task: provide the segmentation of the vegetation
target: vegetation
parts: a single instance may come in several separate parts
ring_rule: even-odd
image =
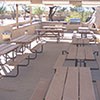
[[[32,10],[32,12],[33,14],[38,16],[39,18],[40,19],[41,19],[41,15],[44,13],[45,9],[46,8],[36,7]]]
[[[70,19],[71,18],[80,18],[82,22],[86,22],[87,18],[91,16],[93,12],[91,9],[91,12],[89,8],[84,8],[81,6],[75,6],[74,8],[70,7],[70,12],[69,10],[68,17],[67,15],[65,20],[68,22]]]
[[[6,10],[6,7],[4,5],[4,3],[0,5],[0,10],[1,22],[3,25],[3,17]]]

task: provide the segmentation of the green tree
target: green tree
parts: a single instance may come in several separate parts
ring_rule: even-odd
[[[37,7],[33,9],[32,13],[38,16],[39,18],[40,19],[41,19],[41,15],[44,13],[45,9],[40,7]]]
[[[3,17],[6,10],[6,8],[4,4],[4,3],[0,5],[0,9],[1,21],[2,25],[3,23]]]

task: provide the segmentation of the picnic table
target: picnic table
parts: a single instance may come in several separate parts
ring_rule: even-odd
[[[45,98],[45,100],[79,100],[77,99],[82,100],[96,100],[96,99],[93,86],[91,72],[89,68],[81,67],[60,67],[62,68],[58,68],[52,80],[46,95]]]
[[[32,44],[31,43],[39,38],[39,35],[29,35],[29,34],[25,34],[21,36],[16,38],[16,39],[11,40],[11,43],[21,44],[22,46],[20,50],[22,54],[27,49],[30,51],[30,53],[35,53],[35,57],[33,58],[32,59],[35,59],[37,57],[37,53],[42,53],[43,52],[43,44],[42,43],[39,43],[36,46],[32,47]],[[36,50],[37,46],[40,47],[41,50],[39,51]],[[30,59],[31,59],[31,58]]]
[[[21,46],[19,44],[13,45],[15,44],[1,44],[0,47],[0,56],[3,56],[6,64],[8,60],[9,59],[13,59],[14,61],[14,59],[17,55],[17,49]],[[11,53],[11,56],[9,56],[9,53]],[[1,61],[3,59],[1,58],[0,58]],[[1,62],[1,64],[2,64],[2,63]]]
[[[90,29],[87,27],[78,27],[78,31],[81,35],[82,38],[85,38],[83,37],[87,38],[87,34],[93,34],[92,30],[91,32]]]
[[[64,30],[60,29],[37,29],[35,30],[39,36],[46,37],[56,37],[57,38],[57,42],[61,41],[60,40],[60,36],[62,39],[64,35]]]
[[[11,39],[11,43],[21,44],[22,46],[22,52],[24,52],[25,48],[31,49],[32,46],[31,45],[32,42],[36,40],[37,40],[38,36],[39,35],[33,35],[25,34],[23,35],[18,37],[12,40]]]

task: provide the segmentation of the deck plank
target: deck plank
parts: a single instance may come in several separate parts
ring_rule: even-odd
[[[78,100],[78,68],[74,67],[70,67],[68,70],[68,73],[66,82],[64,91],[63,100]]]

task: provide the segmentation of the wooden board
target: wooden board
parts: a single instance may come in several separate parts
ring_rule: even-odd
[[[78,100],[78,68],[73,67],[69,67],[66,81],[65,88],[64,89],[63,100]]]
[[[66,75],[67,70],[65,69],[67,68],[59,68],[56,72],[51,83],[46,96],[45,99],[46,100],[61,100],[62,96],[63,89]]]
[[[74,45],[72,45],[69,47],[67,59],[72,59],[70,60],[76,59],[77,47]]]
[[[85,38],[84,37],[83,42],[85,46],[87,44],[88,46],[89,42],[89,39]]]
[[[88,45],[86,45],[85,48],[85,59],[88,60],[95,60],[95,56],[94,58],[92,47]]]
[[[77,54],[76,59],[84,60],[85,59],[85,55],[84,46],[78,46]]]
[[[62,67],[64,63],[66,56],[67,55],[64,55],[60,54],[59,57],[58,57],[56,62],[53,68],[56,69],[59,67]]]
[[[87,68],[81,67],[80,70],[80,74],[79,72],[80,76],[80,100],[96,100],[94,90],[92,81],[91,72],[89,68]]]
[[[100,100],[100,80],[96,80],[96,85],[98,93],[99,98]]]
[[[8,63],[7,64],[12,66],[16,66],[20,64],[24,59],[25,61],[25,57],[26,59],[29,55],[27,52],[26,54],[20,55],[17,56],[14,60],[14,62],[12,59],[8,61]]]

